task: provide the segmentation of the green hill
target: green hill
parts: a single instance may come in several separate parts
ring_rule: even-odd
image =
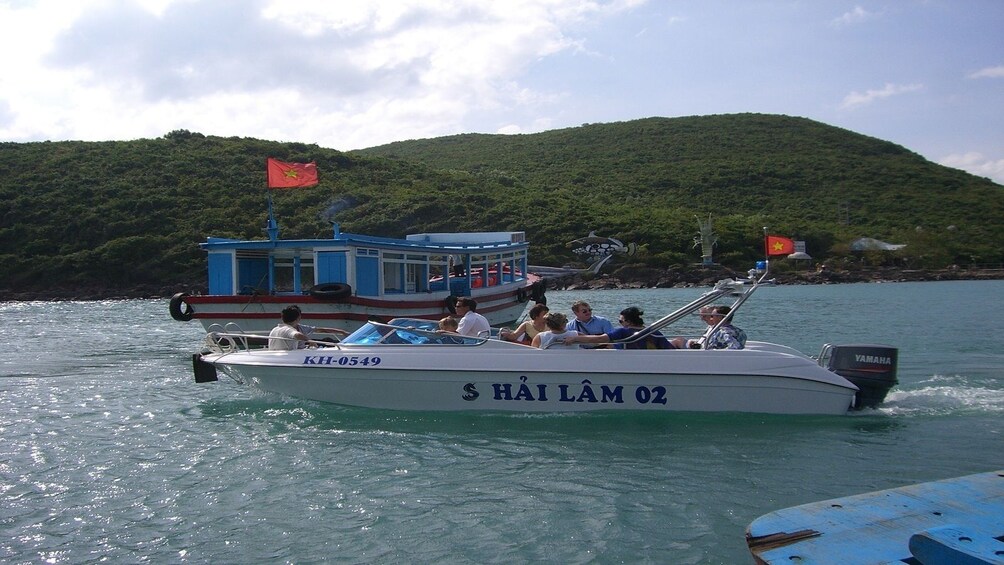
[[[877,254],[868,261],[898,261],[914,267],[940,268],[953,263],[1004,262],[1004,187],[966,173],[934,164],[901,147],[805,119],[764,115],[729,115],[598,124],[528,135],[463,135],[395,143],[348,154],[307,144],[205,136],[180,129],[161,138],[119,142],[0,143],[0,195],[6,204],[0,229],[0,296],[27,292],[61,294],[86,287],[112,294],[142,288],[157,294],[204,284],[205,257],[196,245],[208,236],[262,238],[268,209],[263,166],[267,156],[289,161],[317,161],[322,183],[315,187],[271,192],[283,237],[325,237],[333,217],[345,231],[390,236],[422,231],[525,230],[533,245],[533,263],[562,264],[575,259],[564,243],[593,231],[641,246],[632,262],[659,267],[694,264],[700,253],[692,247],[699,217],[712,216],[720,239],[716,260],[743,271],[762,253],[761,230],[806,240],[809,253],[818,259],[860,261],[847,250],[851,240],[866,236],[909,246],[893,255]]]
[[[743,247],[757,248],[756,238],[762,227],[806,241],[810,254],[819,258],[846,253],[849,242],[864,236],[909,245],[902,257],[920,266],[941,267],[953,263],[1000,261],[1004,229],[1004,188],[991,181],[933,163],[900,146],[806,119],[769,115],[744,114],[680,118],[653,118],[613,124],[596,124],[529,135],[461,135],[388,144],[359,152],[421,162],[440,169],[459,169],[504,184],[526,210],[537,210],[540,229],[548,233],[583,235],[591,230],[648,245],[648,250],[663,255],[668,262],[692,260],[691,242],[697,231],[696,216],[712,215],[720,238],[718,258],[727,263],[732,258],[751,257]]]

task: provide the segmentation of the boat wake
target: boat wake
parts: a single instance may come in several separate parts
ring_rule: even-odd
[[[936,377],[919,388],[906,390],[894,389],[887,397],[885,402],[877,408],[879,412],[895,415],[939,415],[965,413],[1004,413],[1004,390],[971,384],[945,384],[945,380],[959,380],[956,378]]]

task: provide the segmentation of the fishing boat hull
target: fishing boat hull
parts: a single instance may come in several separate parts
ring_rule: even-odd
[[[527,271],[528,245],[523,232],[475,232],[412,234],[403,239],[376,237],[341,232],[336,226],[330,239],[286,240],[239,240],[212,237],[200,245],[208,254],[208,294],[176,293],[169,303],[169,314],[178,321],[199,321],[207,331],[224,328],[230,331],[267,332],[279,322],[282,309],[293,304],[299,306],[308,325],[353,331],[369,320],[385,321],[400,317],[429,320],[455,315],[454,303],[459,296],[475,299],[478,310],[493,326],[512,324],[520,317],[529,301],[544,302],[546,286],[542,278]]]
[[[307,294],[297,296],[281,295],[228,296],[224,295],[185,295],[182,299],[191,310],[191,318],[201,323],[207,331],[214,327],[224,327],[231,323],[248,332],[266,332],[276,326],[283,308],[296,303],[303,311],[303,322],[310,325],[353,331],[369,320],[387,321],[399,317],[435,320],[456,314],[451,307],[457,297],[447,292],[434,292],[421,295],[388,296],[377,299],[353,296],[334,301],[319,300]],[[536,291],[534,284],[541,279],[530,274],[525,284],[496,291],[470,292],[478,304],[478,312],[486,317],[492,326],[512,325],[523,315],[530,294]]]
[[[236,380],[266,391],[324,402],[379,409],[441,411],[576,412],[608,410],[647,411],[741,412],[783,414],[846,414],[857,390],[852,384],[801,355],[773,350],[767,343],[764,348],[733,351],[653,350],[541,350],[490,340],[476,346],[358,346],[290,351],[241,351],[201,355],[195,362],[208,364]]]

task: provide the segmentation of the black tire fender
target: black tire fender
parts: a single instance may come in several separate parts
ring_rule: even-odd
[[[182,292],[177,293],[171,298],[169,306],[169,311],[172,318],[178,321],[189,321],[193,319],[194,315],[194,309],[185,300],[189,294]]]
[[[456,304],[458,297],[451,295],[444,299],[445,307],[453,317],[457,315],[456,308]]]
[[[323,301],[338,301],[352,296],[352,290],[351,286],[345,283],[323,283],[312,286],[308,293],[313,297]]]

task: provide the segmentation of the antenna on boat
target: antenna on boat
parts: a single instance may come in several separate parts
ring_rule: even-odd
[[[279,228],[274,216],[271,192],[268,193],[268,217],[269,215],[267,226],[265,230],[268,234],[270,241],[276,241],[278,238]]]
[[[755,266],[755,269],[750,271],[750,279],[754,279],[754,274],[760,274],[759,278],[755,279],[756,283],[762,282],[767,276],[769,272],[770,259],[770,255],[768,247],[768,226],[763,226],[764,257],[765,257],[763,262],[758,261]]]

